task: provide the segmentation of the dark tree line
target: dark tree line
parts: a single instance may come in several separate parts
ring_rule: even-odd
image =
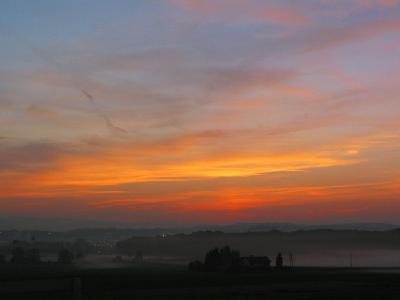
[[[205,256],[204,263],[197,261],[191,262],[189,265],[189,270],[196,271],[212,271],[234,269],[239,265],[240,259],[240,252],[236,250],[232,250],[228,245],[220,249],[215,248],[207,252]]]
[[[254,256],[252,255],[244,257],[240,257],[240,252],[236,250],[232,250],[228,245],[220,249],[218,248],[214,248],[208,251],[206,254],[203,262],[197,260],[189,263],[188,267],[190,271],[209,271],[207,272],[219,271],[260,270],[265,270],[270,269],[271,265],[271,260],[266,256]],[[275,269],[283,269],[283,257],[281,253],[278,253],[275,260]]]
[[[22,247],[14,247],[11,251],[11,256],[9,262],[13,264],[39,264],[43,263],[39,249],[34,248],[30,248],[26,249]],[[77,256],[71,251],[67,249],[63,249],[58,252],[57,263],[62,264],[70,264],[76,259],[80,258],[79,252]],[[7,263],[6,257],[4,254],[0,254],[0,264],[4,264]]]
[[[71,264],[74,260],[78,260],[84,258],[86,254],[90,253],[94,251],[94,246],[83,239],[77,239],[72,243],[56,242],[51,244],[39,242],[34,239],[31,241],[25,241],[15,240],[10,243],[9,247],[5,247],[0,250],[0,264],[4,263],[21,264],[38,264],[43,263],[41,253],[57,253],[57,263],[64,264]]]
[[[16,264],[36,264],[41,263],[41,259],[40,252],[38,249],[34,248],[25,249],[21,247],[16,247],[12,249],[10,262]]]

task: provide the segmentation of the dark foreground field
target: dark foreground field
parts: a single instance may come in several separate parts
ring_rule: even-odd
[[[98,300],[107,299],[205,299],[379,299],[400,299],[400,271],[396,269],[345,269],[323,268],[304,268],[282,271],[273,271],[261,273],[193,273],[174,267],[151,266],[144,268],[94,269],[89,270],[49,268],[34,268],[4,269],[0,271],[0,299],[94,299]]]

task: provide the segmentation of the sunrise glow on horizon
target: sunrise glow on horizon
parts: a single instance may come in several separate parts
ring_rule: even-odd
[[[256,0],[64,1],[26,1],[4,0],[0,5],[0,216],[24,216],[86,219],[141,224],[177,224],[247,222],[397,222],[400,211],[400,0],[309,0],[300,1]]]

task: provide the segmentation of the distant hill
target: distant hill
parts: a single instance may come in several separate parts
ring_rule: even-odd
[[[115,241],[127,239],[133,236],[157,236],[179,234],[181,233],[188,234],[199,231],[218,231],[228,233],[262,232],[277,231],[285,232],[306,231],[321,229],[344,230],[385,231],[400,228],[400,226],[391,224],[379,223],[355,223],[333,224],[312,224],[278,223],[238,223],[219,225],[208,224],[191,226],[147,227],[133,226],[128,226],[125,224],[112,224],[115,226],[105,226],[110,224],[98,221],[77,221],[65,219],[29,218],[27,217],[7,218],[0,218],[0,241],[8,241],[16,239],[27,240],[33,237],[44,240],[71,240],[80,238],[91,240],[104,240]]]
[[[82,220],[63,218],[46,218],[13,216],[0,216],[0,230],[23,230],[62,231],[78,230],[87,228],[94,229],[106,229],[113,228],[126,230],[127,229],[133,230],[137,232],[141,231],[145,232],[158,232],[157,235],[166,232],[182,232],[187,233],[202,230],[217,230],[227,232],[265,231],[273,230],[288,231],[318,229],[350,229],[373,230],[388,230],[400,227],[400,225],[385,223],[368,223],[362,222],[356,223],[310,224],[302,224],[286,222],[242,222],[223,224],[174,225],[156,225],[156,226],[136,224],[124,222],[110,222],[95,220]]]
[[[330,224],[313,224],[309,225],[305,224],[285,223],[233,223],[235,224],[219,225],[214,225],[204,226],[204,229],[213,230],[217,230],[225,232],[254,232],[276,230],[287,232],[302,230],[327,229],[350,230],[359,230],[382,231],[395,229],[400,227],[399,225],[390,224],[384,223],[352,223]]]

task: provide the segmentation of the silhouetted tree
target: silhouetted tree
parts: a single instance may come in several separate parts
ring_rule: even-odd
[[[283,266],[283,258],[281,253],[279,252],[276,257],[276,267],[278,268],[282,268]]]
[[[231,250],[229,246],[224,246],[226,247],[221,248],[220,252],[221,258],[221,264],[224,266],[232,266],[238,263],[238,262],[240,258],[240,254],[238,251],[232,250]]]
[[[58,263],[65,264],[71,264],[74,258],[74,256],[72,252],[66,249],[62,249],[58,254]]]
[[[201,262],[197,260],[197,261],[190,262],[188,266],[188,270],[190,271],[194,271],[198,272],[199,271],[203,271],[204,269],[204,264]]]
[[[121,255],[117,255],[117,256],[113,258],[113,263],[121,263],[122,261],[122,256]]]
[[[12,249],[12,251],[11,262],[17,264],[25,263],[25,252],[24,248],[20,247],[16,247]]]
[[[223,265],[227,265],[231,263],[232,259],[231,250],[229,246],[224,246],[226,247],[221,248],[220,252],[221,260],[221,264]]]
[[[219,269],[230,270],[234,269],[239,264],[240,260],[240,252],[233,250],[228,246],[226,246],[220,249],[216,248],[212,249],[206,254],[204,264],[204,269],[207,271],[215,271]]]
[[[26,262],[31,264],[40,263],[41,260],[40,253],[39,249],[33,248],[26,251]]]
[[[143,262],[143,253],[141,251],[137,251],[135,256],[135,260],[138,264],[139,263]]]
[[[85,255],[81,252],[77,252],[75,256],[76,259],[83,259]]]
[[[222,257],[220,252],[218,248],[215,248],[206,253],[204,264],[206,272],[207,271],[216,271],[222,264]]]

